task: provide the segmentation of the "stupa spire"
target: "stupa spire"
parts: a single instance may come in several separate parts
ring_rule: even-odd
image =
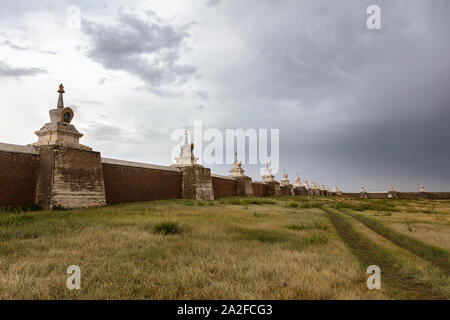
[[[267,161],[266,162],[266,167],[264,175],[262,176],[263,182],[275,182],[274,177],[272,174],[272,170],[269,167],[269,165]]]
[[[294,187],[301,187],[301,183],[300,178],[298,173],[296,173],[296,178],[294,182]]]
[[[92,150],[92,149],[79,143],[79,139],[83,136],[71,123],[74,117],[74,111],[69,107],[65,107],[64,104],[63,95],[65,92],[63,84],[60,84],[58,90],[59,96],[56,108],[49,110],[50,122],[45,124],[40,130],[35,132],[38,137],[38,142],[34,143],[35,146],[66,146],[77,149]]]
[[[185,137],[184,146],[183,144],[180,148],[180,156],[177,158],[175,158],[176,162],[176,165],[190,166],[198,164],[197,163],[198,158],[195,157],[193,152],[194,148],[194,143],[189,144],[188,141],[188,130],[185,130],[185,134],[184,132]]]
[[[184,134],[185,138],[185,145],[188,145],[188,132],[186,129]]]
[[[237,150],[235,153],[235,158],[233,166],[231,170],[230,171],[230,176],[236,177],[240,177],[244,176],[244,172],[246,172],[242,169],[241,162],[242,161],[238,161],[238,159]]]
[[[58,109],[63,109],[64,107],[63,94],[65,93],[63,84],[61,83],[59,86],[59,90],[57,91],[59,94],[59,96],[57,106]]]

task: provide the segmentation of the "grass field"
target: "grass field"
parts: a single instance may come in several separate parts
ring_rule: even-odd
[[[328,197],[292,197],[274,198],[227,198],[211,201],[172,200],[127,204],[95,209],[42,211],[0,210],[0,299],[450,299],[450,201],[422,200],[377,200],[339,199]],[[381,269],[382,290],[367,290],[365,269],[370,265],[378,265]],[[81,290],[68,290],[66,268],[74,264],[81,268]]]

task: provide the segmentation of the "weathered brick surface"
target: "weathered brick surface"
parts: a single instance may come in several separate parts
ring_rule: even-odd
[[[307,195],[307,192],[305,187],[303,186],[299,186],[301,187],[295,187],[293,191],[294,191],[294,195]]]
[[[69,147],[56,147],[54,154],[53,186],[52,193],[51,205],[59,205],[68,208],[96,207],[106,205],[104,182],[101,161],[101,157],[99,152],[76,149]]]
[[[379,193],[367,193],[368,198],[373,199],[384,199],[388,198],[388,194],[387,192],[381,193],[381,192]]]
[[[417,192],[398,192],[397,194],[399,199],[418,199],[419,197],[419,193]]]
[[[162,170],[119,165],[115,165],[103,163],[103,173],[105,184],[106,200],[108,204],[166,199],[178,199],[182,197],[182,173],[177,171]]]
[[[346,197],[351,197],[358,198],[360,197],[360,193],[343,193],[343,196]]]
[[[428,194],[430,199],[450,199],[450,192],[429,192]]]
[[[244,177],[237,177],[235,178],[237,185],[237,195],[242,196],[252,196],[253,194],[253,185],[252,180],[251,178],[247,176],[242,176]]]
[[[265,184],[258,182],[253,182],[253,195],[256,196],[267,196],[269,195],[268,186]]]
[[[54,206],[61,206],[67,208],[77,208],[101,206],[106,205],[103,176],[100,153],[96,152],[60,146],[46,146],[44,147],[39,147],[40,157],[36,197],[37,203],[45,208],[50,208]]]
[[[270,196],[281,196],[281,187],[279,183],[280,182],[268,182],[267,184],[268,188],[267,188],[269,197]]]
[[[236,196],[237,194],[237,183],[235,180],[227,178],[223,178],[215,176],[212,176],[212,182],[214,194],[215,199],[216,198],[221,197]]]
[[[54,159],[54,150],[50,148],[41,148],[40,153],[40,158],[38,170],[38,175],[36,183],[36,203],[44,207],[49,207],[51,202],[52,197],[53,181]]]
[[[37,176],[37,171],[39,160],[39,156],[36,154],[28,154],[12,152],[6,152],[0,151],[0,207],[11,206],[26,206],[33,205],[35,201],[35,197]]]
[[[214,194],[212,182],[211,172],[209,168],[205,168],[200,165],[189,165],[187,166],[173,166],[179,169],[183,173],[182,186],[182,198],[186,199],[207,200],[214,200]]]

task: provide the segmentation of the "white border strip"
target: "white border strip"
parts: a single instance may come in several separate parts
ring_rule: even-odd
[[[39,155],[39,153],[34,147],[30,146],[26,146],[16,145],[10,144],[0,143],[0,151],[7,152],[19,153],[28,154]]]
[[[180,172],[180,170],[179,169],[167,166],[156,165],[144,163],[135,162],[120,160],[106,158],[102,158],[102,163],[106,164],[124,166],[141,168],[158,170],[162,170],[176,172]]]
[[[215,174],[211,174],[211,177],[219,178],[223,179],[227,179],[230,180],[235,181],[235,179],[231,177],[227,176],[224,176]]]

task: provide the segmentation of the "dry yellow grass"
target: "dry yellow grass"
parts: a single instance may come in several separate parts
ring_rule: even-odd
[[[162,201],[117,206],[100,209],[27,213],[32,219],[15,225],[4,224],[1,228],[0,261],[0,298],[5,299],[358,299],[386,298],[382,293],[370,291],[365,288],[366,277],[356,258],[350,254],[320,209],[288,209],[278,205],[255,205],[241,206],[213,203],[202,206],[182,201]],[[66,287],[66,267],[74,264],[80,266],[82,273],[82,290],[70,292]],[[184,232],[174,235],[155,234],[152,226],[164,221],[178,222]],[[293,224],[302,224],[308,227],[303,230],[292,230],[286,227]],[[323,230],[313,229],[316,221],[331,226]]]
[[[98,209],[63,211],[47,211],[15,214],[0,212],[0,299],[375,299],[406,298],[388,290],[371,291],[366,288],[366,269],[341,240],[327,215],[318,206],[335,202],[329,198],[290,197],[286,199],[230,199],[211,202],[201,202],[181,200],[161,201],[113,206]],[[435,281],[437,272],[424,261],[396,246],[357,223],[352,224],[372,241],[397,254],[405,270],[421,281],[426,281],[442,292],[448,292],[447,282]],[[69,265],[79,265],[82,273],[81,291],[71,291],[66,288],[66,270]],[[402,212],[394,212],[392,216],[373,216],[390,226],[395,226],[395,220]],[[449,236],[448,226],[439,222],[445,237]],[[290,206],[289,202],[297,202],[300,207]],[[446,210],[444,202],[439,210]],[[375,212],[363,212],[372,216]],[[433,219],[426,215],[424,219]]]
[[[416,238],[422,241],[442,248],[450,251],[450,214],[446,214],[446,208],[440,207],[439,209],[441,213],[400,212],[393,212],[391,216],[384,216],[372,211],[364,212],[387,226],[399,233]]]

